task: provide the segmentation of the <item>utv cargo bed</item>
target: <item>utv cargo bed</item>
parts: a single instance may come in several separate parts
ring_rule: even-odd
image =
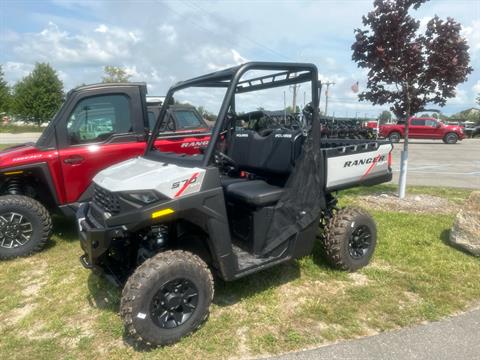
[[[326,191],[328,192],[345,189],[351,187],[362,185],[374,185],[390,181],[392,179],[391,160],[391,152],[394,146],[388,141],[348,140],[340,139],[330,139],[321,141],[321,146],[324,154],[326,178]]]

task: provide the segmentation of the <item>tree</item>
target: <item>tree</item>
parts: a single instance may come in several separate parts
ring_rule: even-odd
[[[32,72],[17,83],[14,88],[14,109],[17,115],[28,121],[34,121],[39,125],[44,122],[49,121],[53,115],[57,112],[63,101],[64,96],[63,89],[63,84],[56,72],[48,63],[36,63]]]
[[[476,99],[477,104],[480,105],[480,93],[479,93]]]
[[[4,79],[4,74],[2,70],[2,66],[0,64],[0,114],[2,113],[6,113],[10,110],[11,102],[11,98],[10,89],[7,83]]]
[[[125,68],[114,66],[108,65],[103,68],[105,69],[104,70],[105,76],[102,77],[102,82],[105,83],[119,83],[128,82],[132,75],[128,74]]]
[[[368,69],[367,90],[358,95],[360,100],[366,100],[378,105],[391,104],[391,109],[398,118],[407,119],[413,114],[423,110],[426,104],[445,105],[447,99],[455,96],[455,89],[458,84],[464,82],[473,69],[469,65],[468,42],[460,35],[461,25],[453,19],[441,20],[437,15],[427,23],[425,34],[419,33],[420,22],[409,15],[411,9],[417,9],[428,0],[375,0],[373,10],[362,18],[364,29],[355,29],[355,41],[352,45],[352,58],[360,68]],[[404,150],[402,154],[399,196],[403,198],[405,194],[408,151],[408,122],[406,120]]]
[[[382,124],[388,123],[391,121],[392,117],[391,111],[385,110],[379,115],[378,119],[381,125]]]

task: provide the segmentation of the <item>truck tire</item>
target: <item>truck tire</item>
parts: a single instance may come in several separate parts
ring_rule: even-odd
[[[443,142],[447,144],[455,144],[458,140],[458,135],[452,132],[446,134],[443,139]]]
[[[175,342],[199,328],[203,322],[207,319],[214,292],[212,275],[206,264],[197,256],[191,253],[183,251],[167,251],[158,254],[147,260],[131,275],[123,289],[120,308],[120,312],[129,335],[138,343],[148,346],[156,346],[170,344]]]
[[[0,197],[0,259],[8,259],[30,255],[43,249],[51,234],[52,230],[52,223],[50,215],[46,208],[37,201],[27,196],[15,195],[5,195]]]
[[[402,135],[398,132],[394,131],[395,132],[390,133],[388,137],[389,139],[392,143],[396,143],[400,142],[401,136]]]
[[[375,249],[376,243],[376,225],[373,219],[365,210],[358,208],[345,208],[339,210],[330,220],[326,228],[326,233],[322,240],[324,256],[329,264],[334,268],[346,271],[354,271],[368,265]]]

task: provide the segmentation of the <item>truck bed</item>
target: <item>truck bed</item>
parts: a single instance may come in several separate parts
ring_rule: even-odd
[[[362,185],[374,185],[390,181],[392,178],[391,159],[392,143],[388,141],[333,139],[325,139],[321,141],[321,146],[325,161],[326,184],[325,182],[326,191],[329,192]]]

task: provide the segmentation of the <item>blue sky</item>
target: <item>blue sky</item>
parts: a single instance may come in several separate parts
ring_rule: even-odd
[[[108,64],[126,67],[132,75],[132,80],[145,81],[149,84],[149,94],[162,96],[173,82],[250,60],[313,62],[317,65],[322,79],[333,81],[337,84],[331,88],[329,110],[339,116],[374,116],[387,107],[374,107],[367,103],[359,103],[349,87],[358,80],[362,91],[365,83],[365,73],[352,62],[350,46],[353,40],[353,29],[361,25],[361,16],[371,9],[373,0],[263,1],[135,1],[79,1],[75,0],[35,1],[0,0],[0,58],[7,80],[12,84],[27,74],[37,61],[52,63],[64,82],[67,90],[80,84],[97,82],[101,79],[103,66]],[[414,13],[424,23],[435,14],[443,18],[450,16],[462,23],[464,36],[469,40],[472,65],[475,69],[466,82],[458,87],[456,98],[449,100],[443,111],[450,114],[475,106],[475,95],[480,92],[480,0],[431,0]]]

